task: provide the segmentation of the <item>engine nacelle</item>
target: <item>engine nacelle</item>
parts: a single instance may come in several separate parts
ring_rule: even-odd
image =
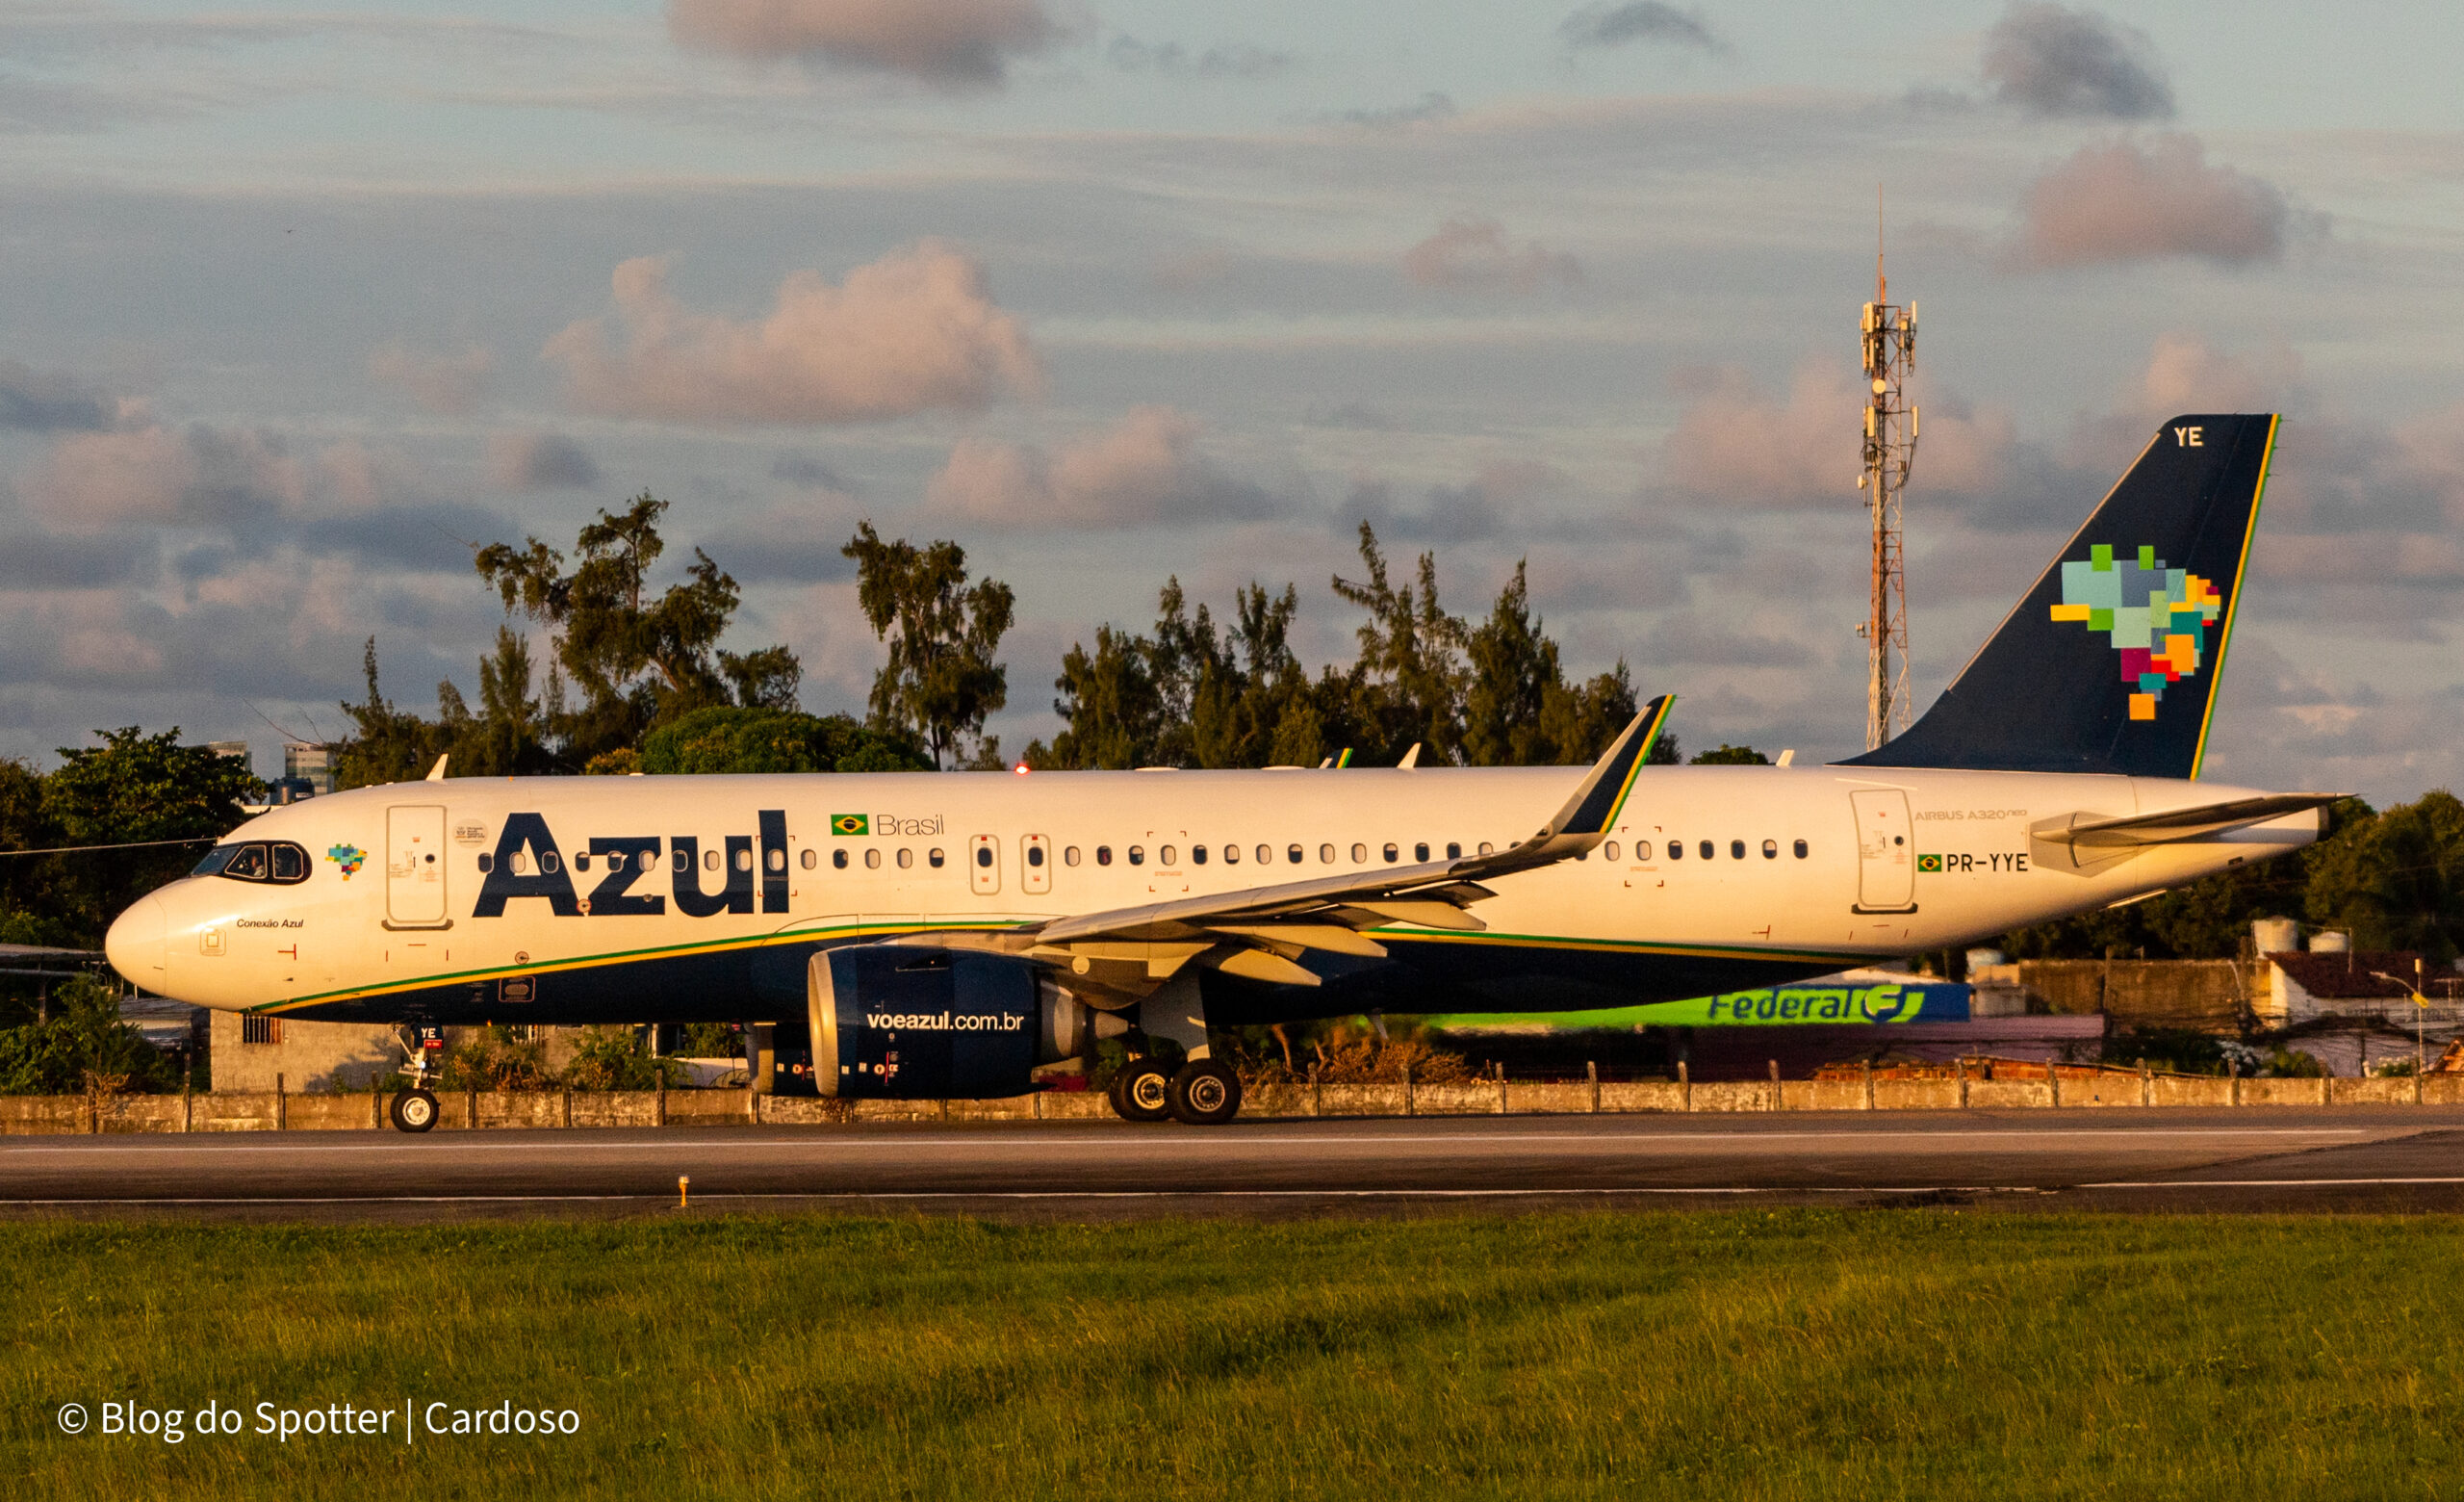
[[[1034,1067],[1081,1055],[1093,1038],[1126,1031],[1127,1023],[1087,1007],[1023,959],[973,950],[895,945],[863,945],[815,952],[808,969],[813,1076],[822,1096],[851,1099],[979,1099],[1015,1096],[1031,1090]]]

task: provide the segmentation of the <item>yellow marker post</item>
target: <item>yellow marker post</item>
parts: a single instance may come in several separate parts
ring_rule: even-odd
[[[689,1207],[689,1177],[680,1175],[678,1181],[680,1197],[680,1208]]]

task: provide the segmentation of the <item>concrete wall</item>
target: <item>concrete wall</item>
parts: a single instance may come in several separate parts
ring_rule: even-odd
[[[281,1041],[274,1043],[244,1043],[244,1019],[239,1013],[218,1010],[212,1013],[210,1027],[212,1077],[218,1093],[273,1091],[278,1075],[285,1089],[294,1092],[366,1089],[374,1078],[400,1068],[404,1055],[392,1028],[384,1025],[280,1020]]]
[[[1997,989],[2016,987],[2035,1003],[2055,1014],[2104,1014],[2126,1026],[2213,1028],[2232,1027],[2246,1008],[2271,1020],[2273,967],[2261,962],[2114,960],[2034,960],[1974,969],[1969,977],[1972,984]]]
[[[809,1097],[754,1096],[743,1091],[439,1093],[441,1130],[635,1126],[818,1126],[849,1122],[1110,1121],[1114,1115],[1101,1094],[1048,1092],[1001,1100],[832,1101]],[[0,1135],[292,1130],[389,1130],[383,1094],[364,1091],[318,1094],[220,1091],[191,1096],[0,1097]],[[2241,1079],[2138,1075],[2064,1070],[2059,1107],[2270,1107],[2464,1105],[2464,1075],[2390,1078]],[[1961,1081],[1880,1078],[1864,1080],[1784,1080],[1775,1107],[1772,1082],[1602,1082],[1597,1094],[1601,1113],[1933,1110],[1960,1109]],[[1471,1086],[1407,1087],[1400,1084],[1270,1087],[1253,1092],[1243,1110],[1250,1117],[1578,1114],[1594,1109],[1589,1083],[1487,1082]],[[2037,1078],[1967,1079],[1965,1107],[1979,1111],[2054,1107],[2055,1082]]]

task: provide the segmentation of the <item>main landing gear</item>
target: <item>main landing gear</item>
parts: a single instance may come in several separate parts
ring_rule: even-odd
[[[1109,1089],[1109,1101],[1117,1115],[1131,1122],[1152,1123],[1170,1119],[1196,1126],[1213,1126],[1229,1122],[1237,1113],[1241,1100],[1241,1086],[1235,1072],[1214,1059],[1193,1060],[1173,1070],[1151,1056],[1134,1059],[1116,1075]]]

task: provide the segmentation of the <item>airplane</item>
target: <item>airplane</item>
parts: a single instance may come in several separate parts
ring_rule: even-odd
[[[1648,765],[1672,700],[1652,699],[1591,767],[1400,767],[452,779],[363,788],[273,809],[241,825],[185,877],[137,901],[108,931],[109,961],[144,991],[254,1015],[406,1024],[766,1021],[806,1033],[813,1088],[834,1099],[1015,1097],[1117,1038],[1130,1055],[1109,1096],[1124,1119],[1219,1125],[1239,1111],[1241,1083],[1209,1043],[1211,1029],[1379,1011],[1554,1011],[1683,998],[1786,983],[2133,900],[2316,841],[2334,794],[2220,787],[2198,780],[2279,419],[2263,415],[2188,415],[2169,421],[1929,712],[1879,750],[1815,766]],[[391,1104],[397,1126],[423,1131],[438,1115],[423,1063]]]

